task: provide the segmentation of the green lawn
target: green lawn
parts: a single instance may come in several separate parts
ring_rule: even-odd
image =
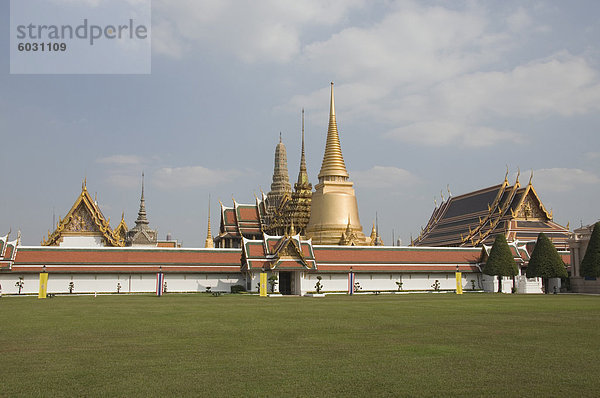
[[[568,295],[419,294],[401,295],[262,298],[244,295],[209,296],[172,294],[159,298],[151,296],[62,296],[45,300],[29,297],[4,297],[0,299],[0,396],[388,396],[597,396],[600,389],[600,297]]]

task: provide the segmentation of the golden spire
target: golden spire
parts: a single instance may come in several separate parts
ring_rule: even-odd
[[[304,129],[304,108],[302,108],[302,118],[301,141],[301,154],[300,169],[297,182],[299,184],[306,184],[309,182],[308,179],[307,169],[306,165],[305,152]]]
[[[209,194],[208,213],[207,233],[207,236],[205,242],[205,248],[214,248],[214,243],[212,237],[211,229],[210,214],[210,196]]]
[[[320,172],[318,176],[320,183],[327,177],[339,177],[344,181],[348,180],[349,176],[343,159],[335,114],[334,94],[333,87],[334,83],[332,81],[331,86],[330,111],[329,122],[326,145],[322,164]]]

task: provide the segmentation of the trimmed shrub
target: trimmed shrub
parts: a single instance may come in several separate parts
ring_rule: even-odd
[[[568,277],[565,265],[553,244],[550,240],[544,233],[540,233],[528,264],[526,274],[528,278],[541,277],[544,279],[546,292],[547,294],[548,286],[547,278],[566,278]]]
[[[244,286],[242,285],[232,285],[231,288],[231,293],[236,293],[245,292],[246,290]]]
[[[502,293],[502,276],[514,276],[518,274],[518,268],[504,234],[498,234],[496,237],[488,258],[482,272],[488,275],[494,275],[498,276],[498,292]]]
[[[580,270],[581,276],[586,277],[600,277],[600,222],[596,222],[594,226],[584,257],[581,263]]]
[[[488,275],[507,276],[514,276],[518,274],[518,267],[515,261],[512,253],[504,235],[499,233],[496,237],[488,258],[482,272]]]

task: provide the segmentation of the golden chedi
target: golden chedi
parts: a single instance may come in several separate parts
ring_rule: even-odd
[[[349,178],[342,154],[335,113],[333,83],[331,83],[331,91],[329,123],[325,151],[320,172],[318,176],[319,181],[312,196],[311,214],[306,230],[307,237],[312,238],[313,244],[328,245],[368,245],[369,243],[362,230],[359,217],[357,202],[353,185]]]

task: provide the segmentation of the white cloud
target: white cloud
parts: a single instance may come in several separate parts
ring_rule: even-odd
[[[109,184],[121,188],[127,188],[127,189],[135,187],[141,187],[141,176],[137,174],[131,173],[116,172],[109,174],[106,180]]]
[[[234,170],[226,170],[210,169],[200,166],[189,166],[187,167],[181,167],[173,168],[165,167],[157,170],[153,177],[153,181],[160,189],[186,188],[202,186],[210,186],[230,182],[243,174]]]
[[[340,0],[324,2],[319,0],[297,1],[268,0],[252,2],[242,2],[230,0],[183,0],[176,2],[164,0],[155,0],[153,3],[156,26],[160,29],[153,31],[153,41],[154,49],[157,53],[169,56],[180,56],[181,52],[172,50],[193,46],[205,46],[227,54],[228,53],[248,63],[263,62],[285,63],[290,61],[300,52],[301,35],[306,28],[317,26],[329,26],[337,23],[344,18],[348,11],[360,5],[363,1],[359,0],[349,1]]]
[[[385,166],[375,166],[367,171],[354,171],[350,172],[351,178],[357,185],[357,186],[369,188],[399,188],[409,186],[413,186],[419,182],[418,178],[413,174],[407,170],[395,167]]]
[[[111,155],[113,156],[104,157],[97,159],[96,162],[99,163],[113,165],[139,165],[143,163],[143,159],[136,155]]]
[[[600,79],[597,71],[588,64],[585,59],[562,52],[543,59],[533,61],[525,65],[521,65],[508,72],[484,72],[469,74],[442,83],[433,91],[431,102],[441,104],[445,113],[452,115],[481,117],[482,114],[494,114],[502,116],[545,116],[555,114],[566,116],[586,113],[600,109]]]
[[[550,168],[546,169],[540,169],[534,171],[533,183],[537,191],[546,192],[568,192],[572,191],[576,193],[579,187],[586,185],[598,184],[600,180],[598,176],[591,172],[576,168]]]
[[[506,19],[510,30],[515,31],[520,31],[528,27],[532,24],[532,20],[527,11],[522,7],[520,7]]]
[[[597,152],[586,152],[584,155],[584,157],[588,160],[595,160],[600,159],[600,151],[595,151]]]
[[[389,138],[407,142],[412,142],[430,146],[442,146],[453,145],[469,147],[478,147],[493,146],[499,142],[506,141],[517,143],[523,142],[522,137],[515,133],[510,131],[497,130],[489,127],[472,125],[466,125],[458,123],[445,121],[425,121],[415,123],[389,131],[386,135]]]
[[[488,50],[492,45],[507,42],[506,38],[486,32],[487,19],[477,10],[454,11],[438,7],[422,7],[409,3],[394,12],[390,12],[378,23],[372,26],[347,28],[324,41],[311,43],[305,47],[303,53],[310,67],[340,77],[345,80],[367,80],[389,85],[406,84],[411,85],[442,80],[456,75],[489,61],[491,55]]]

